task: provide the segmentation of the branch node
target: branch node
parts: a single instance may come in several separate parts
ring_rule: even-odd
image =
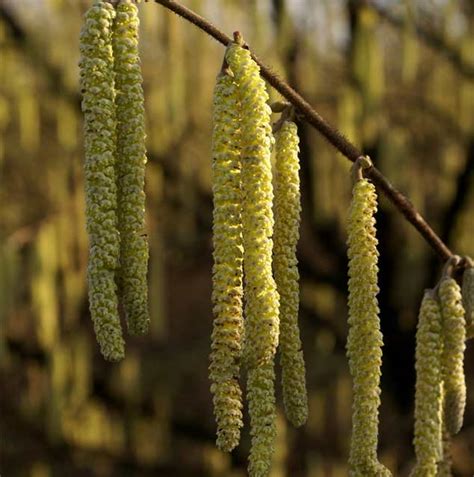
[[[364,178],[364,172],[368,171],[368,170],[374,166],[369,156],[365,155],[360,155],[355,161],[351,169],[352,181],[354,183]]]

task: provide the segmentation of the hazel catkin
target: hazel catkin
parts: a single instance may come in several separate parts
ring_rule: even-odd
[[[269,476],[275,447],[276,431],[276,413],[274,387],[274,382],[275,376],[273,363],[272,361],[248,370],[247,391],[248,406],[249,410],[251,429],[251,446],[248,469],[250,477],[264,477]]]
[[[146,155],[145,140],[144,100],[138,46],[138,31],[139,23],[137,7],[129,0],[122,0],[117,7],[117,13],[114,24],[113,49],[115,60],[115,70],[117,133],[116,169],[117,175],[118,224],[120,235],[120,257],[119,282],[121,297],[129,332],[133,334],[147,333],[149,322],[147,279],[148,245],[145,233],[145,194],[144,190]]]
[[[95,332],[102,353],[107,360],[118,360],[124,357],[124,345],[118,311],[115,276],[119,258],[119,235],[117,227],[117,194],[115,168],[115,156],[116,122],[114,101],[115,97],[112,43],[112,28],[115,11],[109,2],[96,1],[86,13],[84,25],[81,31],[80,42],[80,82],[83,95],[82,108],[84,115],[85,149],[85,182],[87,229],[90,243],[90,251],[88,267],[89,304]]]
[[[465,311],[466,331],[466,339],[474,338],[474,266],[470,260],[470,266],[466,268],[463,274],[462,287],[462,298],[463,306]]]
[[[416,457],[416,464],[410,477],[436,477],[436,463],[441,459],[442,421],[442,377],[441,360],[443,349],[442,322],[440,306],[432,290],[426,290],[419,311],[416,339],[416,382],[415,405],[415,422],[414,441]]]
[[[378,256],[374,214],[377,207],[377,199],[374,185],[365,179],[355,181],[348,222],[349,294],[349,331],[347,345],[350,371],[353,379],[352,431],[349,462],[351,476],[366,476],[389,475],[389,471],[379,464],[377,458],[378,428],[378,410],[380,403],[380,381],[383,343],[380,328],[378,303],[376,296],[378,292],[377,277],[378,271],[377,260]]]
[[[452,277],[446,277],[441,280],[438,293],[441,307],[443,327],[443,349],[442,360],[444,391],[444,409],[446,430],[452,435],[458,433],[462,426],[466,400],[466,388],[463,363],[464,359],[466,328],[460,287]]]
[[[214,317],[210,361],[210,368],[211,391],[213,395],[214,411],[217,423],[217,445],[221,450],[230,451],[238,445],[242,424],[242,397],[238,380],[239,376],[243,329],[242,296],[243,292],[242,285],[243,274],[242,267],[243,256],[241,215],[242,201],[240,178],[240,111],[235,83],[229,69],[218,76],[214,92],[213,108],[212,167],[214,209],[213,214],[213,243],[214,247],[213,284],[212,300]]]
[[[245,299],[245,335],[244,358],[250,368],[269,362],[273,359],[278,343],[279,323],[279,310],[278,295],[272,272],[272,239],[274,222],[272,208],[273,195],[271,161],[272,136],[270,122],[271,109],[267,103],[268,97],[264,82],[259,73],[259,68],[250,55],[249,51],[236,43],[231,43],[226,50],[226,59],[235,76],[241,109],[241,154],[242,168],[241,175],[243,195],[242,217],[244,253]]]
[[[281,128],[276,135],[275,195],[274,208],[275,219],[273,261],[274,274],[280,299],[280,331],[279,346],[282,371],[282,383],[284,403],[287,417],[294,426],[299,427],[306,422],[308,415],[308,407],[305,377],[305,367],[298,323],[299,295],[299,275],[297,266],[296,247],[299,237],[299,230],[301,206],[300,201],[299,162],[298,158],[299,142],[296,124],[290,121],[284,121]]]

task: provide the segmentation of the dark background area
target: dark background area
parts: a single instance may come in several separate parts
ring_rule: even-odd
[[[143,338],[127,338],[126,360],[117,364],[105,363],[97,349],[88,310],[85,275],[87,244],[84,213],[82,123],[78,82],[78,37],[88,0],[0,0],[0,472],[2,477],[111,476],[244,476],[249,446],[248,427],[243,433],[241,446],[230,456],[214,448],[214,426],[207,371],[211,329],[212,203],[210,176],[211,101],[215,78],[222,60],[223,48],[189,24],[152,2],[141,5],[141,44],[148,131],[147,220],[151,254],[149,276],[151,332]],[[469,0],[378,1],[378,8],[364,2],[337,0],[189,0],[182,3],[203,14],[229,33],[238,29],[258,55],[299,90],[318,111],[372,157],[373,161],[412,202],[456,253],[474,255],[474,8]],[[351,421],[351,384],[345,352],[347,306],[346,216],[350,198],[350,163],[331,148],[314,130],[300,124],[303,215],[298,253],[301,277],[301,328],[307,368],[310,416],[304,428],[295,431],[284,419],[279,386],[278,440],[272,477],[345,477]],[[435,286],[443,266],[428,245],[383,197],[377,217],[380,258],[380,304],[384,342],[379,457],[398,476],[407,476],[415,460],[412,448],[416,311],[425,288]],[[465,366],[468,386],[468,401],[464,427],[453,443],[455,476],[474,475],[474,348],[472,340],[467,345]]]

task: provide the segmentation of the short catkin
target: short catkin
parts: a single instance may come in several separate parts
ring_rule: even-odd
[[[250,418],[251,430],[251,446],[248,469],[250,477],[264,477],[270,474],[272,459],[275,450],[276,430],[276,413],[274,387],[275,375],[273,361],[248,370],[247,389],[247,395]]]
[[[92,7],[87,11],[80,38],[80,82],[83,95],[82,108],[84,115],[85,147],[85,183],[87,226],[90,243],[90,251],[88,269],[89,297],[89,305],[96,335],[102,353],[107,360],[118,360],[124,357],[124,344],[118,312],[115,278],[119,257],[119,233],[117,227],[117,194],[115,168],[115,154],[116,122],[114,101],[115,97],[112,43],[112,27],[115,11],[109,2],[95,1]]]
[[[379,464],[377,458],[378,430],[378,410],[380,403],[380,383],[383,341],[380,329],[378,302],[376,296],[379,290],[377,283],[378,268],[377,263],[378,255],[374,213],[377,207],[377,199],[374,185],[364,178],[355,181],[348,221],[349,296],[349,331],[347,345],[350,371],[353,379],[353,402],[352,431],[349,462],[351,476],[375,477],[379,475],[390,475],[389,471]]]
[[[250,56],[250,52],[235,42],[226,49],[226,59],[235,76],[242,113],[241,130],[241,152],[242,170],[241,175],[243,195],[242,220],[243,229],[245,292],[245,335],[244,358],[248,366],[252,367],[272,361],[278,344],[279,324],[279,302],[275,283],[272,273],[272,239],[274,222],[272,207],[273,196],[271,158],[272,135],[270,121],[271,109],[267,103],[268,97],[264,82],[259,73],[259,67]]]
[[[411,477],[423,476],[436,477],[437,462],[441,459],[442,423],[443,416],[442,409],[442,377],[441,360],[443,349],[442,323],[440,306],[433,290],[426,290],[420,307],[416,338],[416,382],[415,405],[415,421],[414,442],[416,457],[416,465],[412,472]]]
[[[466,388],[463,362],[464,358],[466,331],[464,312],[460,287],[452,277],[444,277],[440,284],[438,294],[441,307],[443,326],[443,338],[444,342],[442,358],[444,389],[444,408],[446,429],[452,435],[458,433],[462,426],[466,400]]]
[[[118,4],[113,33],[113,49],[115,60],[115,72],[117,132],[116,170],[117,174],[118,225],[120,234],[120,257],[119,280],[120,294],[130,334],[142,334],[147,332],[149,323],[147,280],[148,253],[148,245],[145,233],[145,194],[144,190],[146,155],[145,138],[144,97],[138,47],[138,31],[139,23],[137,7],[128,0],[123,0]]]
[[[306,422],[308,415],[308,407],[305,377],[305,367],[298,323],[299,295],[299,275],[297,266],[296,247],[299,237],[299,230],[301,206],[300,199],[299,162],[298,156],[299,148],[299,141],[296,123],[286,120],[276,135],[275,196],[274,204],[275,224],[274,234],[273,265],[275,279],[280,299],[280,331],[279,346],[282,371],[282,384],[285,409],[287,417],[294,426],[299,427]]]
[[[210,361],[210,369],[211,391],[213,395],[214,411],[217,423],[217,445],[221,450],[230,451],[238,445],[242,424],[242,395],[238,380],[239,376],[243,334],[242,286],[243,274],[242,266],[243,258],[241,213],[242,206],[240,147],[240,106],[238,101],[236,85],[229,70],[218,75],[214,93],[213,105],[212,168],[214,209],[213,214],[213,242],[214,246],[213,285],[212,301],[214,317]]]
[[[463,274],[462,287],[462,297],[463,305],[465,310],[466,330],[466,339],[474,338],[474,267],[472,266],[465,269]]]

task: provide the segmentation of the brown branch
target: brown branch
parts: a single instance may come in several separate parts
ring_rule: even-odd
[[[274,73],[271,69],[266,66],[252,53],[252,57],[260,67],[262,77],[282,95],[293,104],[310,125],[316,129],[340,152],[348,159],[353,162],[363,155],[347,138],[320,116],[304,98]],[[376,167],[372,167],[366,174],[374,183],[400,211],[405,217],[420,233],[443,261],[449,259],[453,254],[406,197],[394,187],[388,180]],[[177,2],[172,0],[154,0],[154,1],[192,23],[222,44],[226,46],[233,41],[232,39],[203,17]]]

